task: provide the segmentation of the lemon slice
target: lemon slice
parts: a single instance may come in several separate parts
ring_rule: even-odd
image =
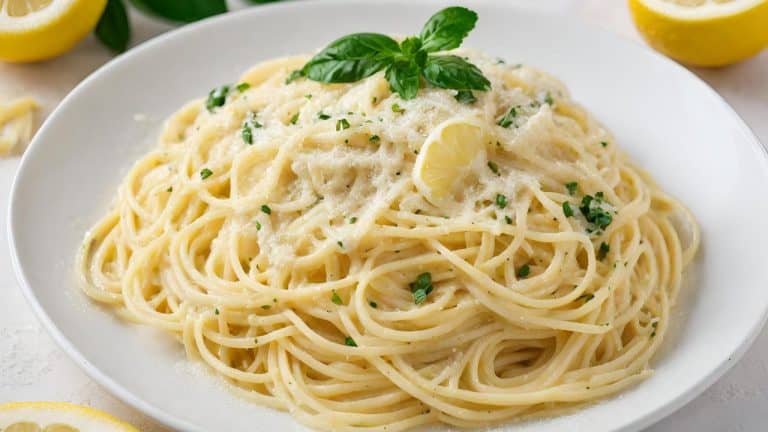
[[[670,57],[683,63],[699,66],[721,66],[734,63],[752,56],[768,45],[768,1],[764,0],[629,0],[630,9],[639,32],[652,47]]]
[[[481,161],[485,159],[485,143],[483,127],[471,119],[463,118],[458,118],[445,121],[440,124],[429,134],[421,148],[416,160],[412,175],[414,183],[419,191],[427,200],[436,205],[442,205],[469,171]]]
[[[107,0],[0,0],[0,60],[19,62],[37,61],[53,57],[69,50],[80,40],[94,28],[105,7]]]
[[[108,414],[91,408],[67,403],[53,402],[19,402],[0,405],[0,431],[5,432],[140,432],[135,428],[115,418]]]
[[[25,145],[31,137],[34,127],[34,118],[36,110],[39,108],[36,102],[32,98],[26,97],[12,102],[6,105],[0,105],[0,157],[9,155],[19,145]]]

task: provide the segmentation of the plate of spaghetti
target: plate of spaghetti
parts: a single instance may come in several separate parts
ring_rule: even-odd
[[[78,86],[44,124],[25,155],[12,190],[9,226],[15,269],[29,302],[57,341],[92,376],[119,397],[170,426],[184,431],[247,430],[257,424],[267,430],[373,431],[484,429],[532,431],[582,430],[639,430],[680,407],[717,379],[743,353],[762,326],[768,306],[768,268],[761,264],[768,228],[741,220],[767,214],[768,204],[754,195],[768,187],[765,150],[721,97],[686,70],[644,48],[568,19],[489,3],[447,7],[440,2],[323,1],[277,5],[211,19],[164,35],[109,63]]]

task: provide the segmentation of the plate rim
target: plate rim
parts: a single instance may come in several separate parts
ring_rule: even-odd
[[[20,178],[32,154],[30,150],[42,146],[39,136],[68,104],[91,83],[110,73],[112,69],[154,46],[216,24],[221,21],[236,19],[243,15],[268,15],[275,9],[298,9],[309,4],[318,5],[310,0],[297,0],[284,3],[270,3],[214,16],[173,29],[142,42],[98,67],[66,94],[45,120],[22,156],[12,182],[9,195],[6,227],[12,268],[22,294],[38,320],[56,343],[83,372],[123,402],[164,425],[176,429],[190,431],[203,431],[199,427],[162,410],[128,390],[89,361],[71,341],[60,330],[37,299],[28,281],[18,256],[14,231],[16,220],[14,213],[19,197]],[[620,426],[616,431],[635,432],[650,426],[677,411],[700,395],[740,361],[759,335],[768,321],[768,301],[763,307],[761,317],[752,326],[728,359],[699,379],[698,383],[675,397],[666,404]],[[644,51],[654,58],[681,72],[690,80],[696,81],[712,100],[720,104],[731,116],[739,130],[752,148],[757,147],[764,163],[768,163],[768,150],[748,124],[728,102],[709,84],[687,68],[655,51],[643,43],[580,18],[570,19],[584,27]],[[476,4],[510,10],[543,18],[567,19],[565,10],[544,10],[514,2],[509,3],[491,0],[472,0]],[[346,4],[367,5],[375,0],[324,0],[320,8],[334,4]],[[424,2],[438,6],[446,3],[442,0],[428,0]],[[406,4],[407,0],[389,0],[386,2]]]

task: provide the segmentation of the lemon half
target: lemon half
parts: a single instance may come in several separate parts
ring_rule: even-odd
[[[5,432],[140,432],[135,428],[115,418],[108,414],[88,407],[66,403],[56,402],[19,402],[0,405],[0,431]]]
[[[15,62],[25,62],[42,60],[56,56],[70,49],[95,27],[105,7],[107,0],[0,0],[0,60]]]
[[[440,124],[429,134],[420,150],[415,163],[412,176],[415,185],[419,191],[427,200],[436,205],[440,205],[453,191],[470,170],[485,158],[485,142],[483,129],[477,122],[467,118],[457,118],[448,120]]]
[[[686,64],[700,66],[721,66],[734,63],[752,56],[768,45],[768,0],[628,0],[631,12],[639,32],[652,47],[670,57]]]

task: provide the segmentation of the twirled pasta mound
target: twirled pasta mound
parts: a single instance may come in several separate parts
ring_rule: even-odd
[[[303,79],[286,83],[286,77],[308,57],[284,58],[256,65],[235,85],[214,90],[207,99],[186,104],[166,123],[157,147],[136,163],[126,176],[110,210],[86,235],[78,263],[85,293],[99,302],[108,303],[131,319],[176,334],[190,357],[201,359],[255,403],[289,411],[302,423],[321,430],[402,430],[437,422],[461,426],[483,426],[526,416],[549,415],[617,392],[650,375],[649,362],[662,342],[685,267],[700,241],[696,223],[683,206],[660,190],[647,174],[632,165],[606,130],[572,100],[560,82],[530,67],[506,64],[471,50],[456,50],[479,67],[491,83],[491,91],[475,93],[476,101],[461,100],[454,91],[427,87],[407,102],[392,94],[382,72],[354,84],[327,85]],[[454,184],[444,200],[430,200],[421,188],[414,167],[427,137],[443,123],[461,118],[482,129],[482,151],[467,169],[444,166]],[[429,166],[441,168],[439,158]]]

